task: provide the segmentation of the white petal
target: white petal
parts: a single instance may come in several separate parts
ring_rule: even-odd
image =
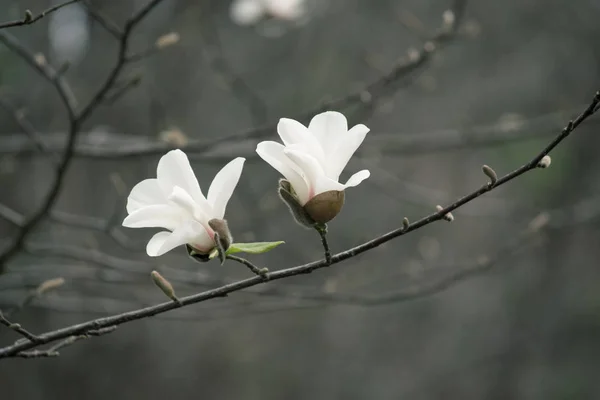
[[[309,124],[308,128],[321,144],[326,157],[330,157],[336,146],[339,140],[343,140],[348,128],[346,117],[341,113],[334,111],[327,111],[313,117]]]
[[[284,153],[285,147],[279,143],[270,141],[263,141],[257,145],[256,151],[261,158],[268,163],[288,180],[294,189],[300,201],[304,204],[308,199],[308,187],[299,169]]]
[[[155,257],[163,254],[159,254],[160,249],[165,242],[170,236],[171,232],[162,231],[157,233],[151,238],[146,247],[147,254],[152,257]]]
[[[184,216],[181,210],[169,205],[151,205],[136,210],[126,217],[123,222],[123,226],[131,228],[138,228],[159,227],[173,230],[180,224],[182,219]]]
[[[292,119],[285,118],[281,118],[277,126],[277,131],[285,146],[297,145],[302,146],[302,150],[310,154],[313,154],[320,162],[323,161],[324,155],[321,144],[311,132],[311,131],[299,122]]]
[[[251,25],[257,23],[265,13],[264,6],[260,0],[236,0],[231,4],[230,11],[230,16],[233,21],[239,25]]]
[[[343,139],[338,141],[336,146],[332,153],[329,155],[327,167],[326,171],[328,176],[333,179],[339,180],[339,176],[351,158],[363,141],[370,129],[364,125],[360,124],[350,129],[343,137]]]
[[[200,244],[204,247],[207,246],[209,235],[201,224],[193,220],[188,220],[183,224],[176,228],[172,233],[168,232],[160,232],[154,235],[149,242],[146,249],[148,255],[153,257],[160,256],[177,247],[188,243],[194,245]],[[214,241],[212,245],[214,248]]]
[[[224,216],[227,204],[233,192],[239,181],[243,169],[245,158],[239,157],[230,162],[218,172],[212,182],[208,192],[207,199],[212,207],[213,211],[212,217],[222,219]]]
[[[361,170],[350,177],[344,186],[347,187],[354,187],[361,183],[364,180],[370,177],[370,172],[367,170]]]
[[[158,182],[164,194],[169,195],[175,186],[179,186],[192,196],[193,200],[199,203],[205,198],[201,191],[199,184],[193,171],[186,155],[183,151],[177,149],[170,151],[161,158],[158,164],[157,171],[157,176]]]
[[[343,190],[345,186],[331,179],[326,176],[321,166],[315,158],[309,154],[292,148],[286,148],[284,151],[285,155],[300,167],[304,173],[304,178],[309,189],[306,201],[300,198],[302,206],[313,197],[321,193],[331,190]]]
[[[213,218],[213,214],[212,209],[208,203],[203,207],[195,202],[190,195],[183,189],[176,185],[168,199],[175,205],[185,212],[186,212],[189,218],[193,218],[206,225],[208,221]]]
[[[147,179],[140,182],[133,187],[128,197],[127,204],[127,212],[131,213],[140,208],[151,205],[163,204],[167,204],[167,199],[159,187],[157,179]]]

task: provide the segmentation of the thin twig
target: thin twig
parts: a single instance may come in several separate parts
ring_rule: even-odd
[[[34,23],[48,15],[62,8],[71,4],[78,2],[82,0],[70,0],[63,3],[58,4],[47,9],[43,11],[39,14],[35,16],[33,16],[30,10],[26,10],[25,15],[23,19],[1,23],[0,24],[0,29],[33,24]]]
[[[445,215],[483,195],[524,174],[536,168],[540,160],[550,152],[574,131],[577,127],[594,113],[600,101],[600,92],[597,92],[592,101],[585,111],[567,125],[560,134],[526,164],[506,175],[498,179],[494,186],[485,185],[451,204],[411,224],[407,228],[401,227],[357,246],[336,254],[332,256],[330,264],[323,260],[268,273],[269,281],[277,280],[312,272],[357,256],[373,249],[395,238],[406,234],[443,219]],[[82,334],[91,329],[99,329],[110,326],[116,326],[136,320],[150,317],[170,311],[174,309],[215,298],[227,296],[228,294],[264,283],[266,279],[256,276],[193,295],[181,298],[179,304],[168,302],[131,311],[70,326],[38,335],[38,342],[26,341],[13,344],[0,349],[0,358],[16,357],[20,352],[29,350],[43,344],[65,339],[71,336]]]
[[[36,69],[40,74],[53,83],[67,110],[69,118],[69,129],[68,138],[62,158],[56,170],[56,176],[42,204],[34,214],[25,222],[14,240],[0,256],[0,274],[4,271],[7,262],[19,252],[29,235],[37,225],[49,212],[58,198],[63,183],[66,177],[66,173],[73,159],[76,140],[82,125],[105,99],[107,95],[113,87],[126,63],[126,57],[129,46],[129,39],[134,28],[147,14],[163,0],[151,0],[140,10],[127,20],[119,41],[119,48],[117,60],[105,81],[85,107],[77,114],[75,110],[76,104],[72,98],[68,95],[69,91],[61,76],[57,74],[55,70],[46,63],[36,62],[35,56],[13,37],[5,32],[0,31],[0,40],[8,47]]]
[[[315,226],[316,231],[319,233],[324,250],[325,260],[327,264],[331,264],[332,260],[331,256],[331,252],[329,246],[327,238],[327,225],[325,224],[319,224]]]
[[[38,337],[22,327],[21,324],[13,323],[6,319],[0,310],[0,323],[8,328],[13,330],[27,339],[29,342],[36,343],[39,341]]]
[[[258,267],[252,263],[248,260],[234,255],[228,254],[230,255],[226,255],[226,259],[229,259],[235,261],[244,265],[254,273],[264,279],[268,279],[268,274],[269,270],[266,268],[262,268]]]

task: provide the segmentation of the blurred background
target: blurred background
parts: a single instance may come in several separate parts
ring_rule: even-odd
[[[372,177],[347,193],[345,208],[329,226],[331,250],[339,252],[401,226],[404,215],[413,222],[487,182],[480,166],[488,163],[501,176],[530,160],[593,98],[600,76],[600,0],[481,0],[465,2],[448,0],[212,0],[165,0],[150,12],[133,32],[129,52],[137,55],[125,67],[112,92],[79,129],[73,158],[62,183],[57,201],[0,273],[0,309],[33,332],[40,332],[165,301],[148,274],[155,268],[171,281],[180,295],[194,294],[251,275],[241,264],[194,264],[182,248],[154,260],[143,251],[152,229],[121,229],[128,191],[140,180],[155,176],[158,158],[170,148],[181,147],[188,153],[203,189],[222,166],[237,155],[248,158],[242,179],[228,207],[227,218],[236,241],[286,240],[286,245],[251,260],[274,271],[323,258],[317,233],[297,227],[276,194],[278,174],[253,153],[258,140],[277,140],[275,124],[283,116],[307,121],[322,103],[346,113],[351,124],[364,123],[372,129],[342,177],[368,167]],[[600,398],[600,247],[600,197],[599,118],[593,116],[553,153],[551,168],[535,170],[454,212],[455,222],[438,222],[333,267],[249,289],[149,319],[122,325],[115,333],[66,347],[59,358],[0,361],[0,386],[3,399],[146,399],[150,398],[257,399],[588,399]],[[54,87],[10,49],[0,45],[0,240],[9,247],[24,219],[40,208],[56,177],[55,165],[64,148],[70,122]],[[6,29],[44,63],[53,65],[67,82],[78,105],[85,105],[99,89],[117,59],[118,42],[112,33],[148,0],[97,0],[69,5],[31,25]],[[52,0],[0,1],[2,20],[20,19],[28,8],[35,14],[53,5]],[[9,345],[19,337],[0,325],[0,344]],[[452,21],[459,23],[455,33],[448,33]]]

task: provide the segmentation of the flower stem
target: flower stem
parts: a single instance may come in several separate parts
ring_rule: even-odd
[[[331,264],[332,260],[331,253],[327,239],[327,225],[325,224],[318,224],[314,226],[321,238],[321,241],[324,249],[325,255],[325,259],[327,264]]]
[[[250,269],[253,273],[263,278],[267,278],[268,276],[267,275],[269,271],[268,268],[260,268],[255,265],[249,261],[243,258],[235,256],[236,255],[226,255],[226,258],[235,261],[244,265]]]

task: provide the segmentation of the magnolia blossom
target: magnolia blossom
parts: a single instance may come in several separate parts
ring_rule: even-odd
[[[267,16],[283,20],[297,20],[304,16],[306,11],[305,0],[234,0],[231,5],[230,10],[230,15],[233,21],[240,25],[252,25],[257,23],[263,18]]]
[[[199,252],[208,253],[215,247],[215,233],[209,224],[209,220],[223,220],[227,204],[240,178],[245,159],[240,157],[231,161],[216,174],[205,198],[187,157],[181,150],[171,150],[160,159],[157,169],[157,178],[143,180],[132,189],[127,202],[128,215],[123,222],[123,226],[133,228],[159,227],[168,230],[157,233],[150,239],[146,249],[149,256],[159,256],[181,245],[188,244]]]
[[[276,142],[266,141],[259,143],[256,150],[260,157],[281,173],[289,182],[293,188],[299,204],[303,206],[316,196],[322,193],[330,191],[343,191],[347,188],[356,186],[371,175],[368,170],[362,170],[351,176],[345,184],[339,182],[340,175],[352,156],[361,144],[369,130],[365,125],[360,124],[348,129],[347,121],[344,115],[338,112],[330,111],[316,115],[310,122],[308,128],[293,119],[281,118],[276,129],[284,144]]]

